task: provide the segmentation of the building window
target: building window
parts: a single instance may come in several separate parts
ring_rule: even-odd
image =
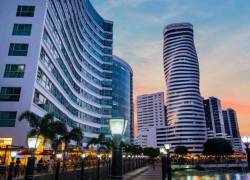
[[[16,116],[17,112],[11,111],[0,111],[0,127],[14,127],[15,125]]]
[[[30,45],[26,44],[21,44],[15,43],[11,43],[9,48],[9,52],[8,55],[11,56],[27,56],[28,50],[28,46]]]
[[[19,101],[21,90],[21,88],[19,87],[2,87],[0,93],[0,101]]]
[[[6,64],[4,75],[4,77],[11,78],[23,78],[24,75],[25,65],[21,64]]]
[[[13,30],[12,35],[27,36],[30,36],[31,32],[32,24],[14,24],[14,26]]]
[[[23,6],[19,5],[17,9],[16,16],[31,17],[33,17],[34,16],[35,6]]]

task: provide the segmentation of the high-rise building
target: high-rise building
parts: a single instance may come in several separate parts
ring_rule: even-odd
[[[164,95],[163,91],[158,93],[148,94],[142,95],[137,97],[137,114],[138,134],[137,143],[142,146],[145,147],[159,147],[163,146],[166,142],[166,129],[167,131],[166,122],[165,108],[164,101]]]
[[[204,99],[203,101],[205,114],[206,125],[208,132],[208,138],[226,138],[225,129],[222,113],[221,103],[219,99],[215,97],[209,97],[208,99]]]
[[[129,64],[120,58],[116,56],[113,56],[113,60],[112,81],[112,117],[115,118],[123,118],[127,120],[128,122],[127,128],[125,132],[125,141],[128,143],[133,143],[134,136],[133,119],[133,73],[132,69]]]
[[[175,24],[171,24],[165,27],[163,32],[164,36],[164,47],[163,51],[164,67],[165,78],[167,87],[167,107],[168,131],[168,140],[171,145],[171,151],[173,151],[176,146],[184,146],[188,147],[190,153],[201,153],[203,149],[203,145],[206,140],[206,128],[203,105],[202,99],[200,95],[199,82],[199,66],[193,38],[193,26],[189,23],[177,23]]]
[[[85,144],[91,137],[97,137],[101,132],[105,133],[109,133],[108,120],[111,116],[112,102],[112,65],[113,57],[112,52],[113,32],[113,23],[102,18],[92,6],[89,0],[73,0],[69,1],[51,0],[1,0],[0,22],[0,26],[4,27],[0,32],[0,39],[1,43],[0,54],[1,59],[0,64],[0,136],[13,138],[13,145],[25,145],[27,132],[29,129],[28,124],[24,121],[18,123],[17,118],[22,112],[28,110],[33,112],[42,117],[46,112],[54,112],[55,118],[65,123],[70,127],[79,127],[83,130]]]
[[[234,110],[230,108],[222,111],[223,114],[223,118],[225,126],[226,133],[231,139],[234,151],[242,151],[242,145],[241,140],[240,133],[238,125],[237,116],[235,110]]]
[[[156,126],[161,126],[165,125],[165,117],[164,98],[164,94],[163,92],[159,92],[159,93],[148,94],[142,95],[137,97],[137,115],[138,131],[144,130],[145,129],[149,127]]]

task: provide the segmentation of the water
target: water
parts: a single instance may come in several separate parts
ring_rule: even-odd
[[[244,173],[236,171],[215,171],[211,170],[207,171],[191,170],[182,170],[173,172],[173,180],[250,180],[250,173]]]

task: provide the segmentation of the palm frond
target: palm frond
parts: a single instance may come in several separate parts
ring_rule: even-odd
[[[83,139],[83,134],[81,129],[79,128],[76,128],[72,129],[69,133],[69,138],[72,140],[77,141],[75,142],[80,143]]]
[[[41,120],[41,128],[47,128],[49,125],[50,124],[54,122],[54,117],[53,113],[48,113],[46,114],[45,114],[43,118]]]
[[[28,111],[26,111],[20,115],[18,119],[20,121],[25,120],[23,119],[27,120],[28,124],[29,122],[30,127],[35,128],[39,127],[39,122],[38,118],[35,113]]]
[[[26,138],[35,136],[39,134],[39,131],[36,129],[32,129],[28,132],[27,136],[28,137]]]
[[[64,136],[68,133],[67,126],[63,123],[59,121],[54,121],[56,122],[53,122],[50,124],[48,128],[55,132],[55,133],[59,135]]]

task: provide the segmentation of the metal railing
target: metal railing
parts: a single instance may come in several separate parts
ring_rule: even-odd
[[[109,179],[111,172],[111,159],[97,159],[99,158],[91,159],[83,159],[79,158],[78,160],[68,160],[62,161],[64,160],[57,161],[53,160],[43,161],[37,161],[34,168],[34,173],[33,180],[65,180],[69,179],[74,180],[74,179],[81,180],[81,179],[100,180]],[[18,165],[15,162],[12,172],[9,172],[11,166],[3,166],[5,165],[0,166],[0,180],[8,179],[10,173],[12,173],[12,179],[21,180],[25,178],[26,166]],[[123,174],[125,174],[139,168],[146,166],[147,162],[146,158],[123,158]]]

